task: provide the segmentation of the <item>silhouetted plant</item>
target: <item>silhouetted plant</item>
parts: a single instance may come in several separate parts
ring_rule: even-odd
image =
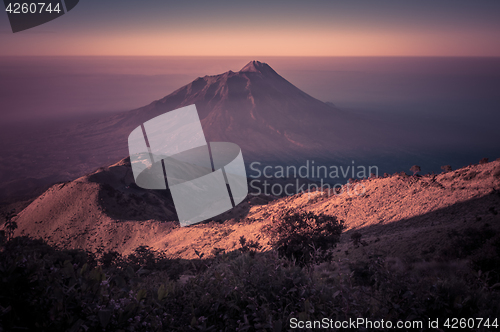
[[[259,243],[258,241],[249,240],[249,241],[243,236],[242,235],[239,239],[239,240],[241,247],[239,250],[243,253],[248,252],[249,252],[253,255],[257,251],[261,249],[262,247]]]
[[[450,172],[452,171],[452,167],[449,165],[443,165],[445,166],[441,166],[441,170],[442,169],[444,173]]]
[[[361,242],[362,234],[358,232],[356,232],[351,235],[351,240],[355,246],[359,246],[360,242]]]
[[[390,321],[439,319],[444,321],[448,317],[489,317],[491,323],[500,313],[500,297],[494,279],[498,277],[500,241],[487,230],[465,231],[462,237],[472,237],[472,260],[474,272],[465,263],[457,267],[455,262],[405,262],[402,269],[391,269],[391,259],[376,255],[366,257],[361,261],[352,259],[345,274],[335,270],[335,265],[330,263],[304,268],[287,259],[278,257],[275,251],[252,254],[236,251],[220,255],[217,259],[189,260],[168,259],[144,246],[137,249],[131,261],[125,258],[107,267],[97,266],[93,255],[80,250],[63,250],[52,247],[41,240],[33,240],[26,237],[16,237],[9,241],[0,252],[0,330],[5,331],[185,331],[189,330],[212,331],[280,331],[294,318],[313,321],[329,317],[339,320],[355,319],[361,316],[374,321],[383,318]],[[134,271],[140,256],[151,262],[149,274],[142,269]],[[176,270],[175,274],[190,275],[190,278],[177,281],[171,278],[171,270]],[[486,239],[490,250],[485,250],[479,239]],[[248,245],[248,241],[243,239],[243,245]]]
[[[152,269],[157,262],[158,257],[159,259],[160,254],[148,246],[138,246],[133,253],[127,256],[127,261],[137,269],[141,268]]]
[[[197,258],[202,259],[204,255],[204,253],[201,253],[195,249],[194,248],[195,254],[199,257]]]
[[[479,162],[480,165],[487,164],[489,162],[489,158],[482,158]]]
[[[217,257],[218,256],[224,253],[226,251],[222,248],[220,248],[214,247],[211,252],[213,255]]]
[[[239,242],[242,248],[243,247],[244,247],[246,243],[246,238],[242,235],[241,237],[240,235]]]
[[[12,239],[14,232],[18,227],[17,223],[13,220],[17,215],[14,210],[10,210],[12,211],[6,213],[5,216],[6,221],[5,221],[4,225],[5,233],[7,240],[8,241]]]
[[[313,260],[318,261],[327,260],[329,256],[327,250],[335,247],[344,228],[344,222],[339,220],[334,216],[329,216],[322,214],[317,215],[312,212],[298,212],[294,213],[290,211],[273,224],[269,230],[271,238],[270,244],[276,248],[279,254],[288,258],[294,258],[301,264],[307,264]],[[321,257],[312,257],[318,253]]]
[[[108,267],[114,264],[116,264],[121,257],[120,253],[119,253],[116,251],[107,251],[103,253],[100,258],[99,261],[104,267]]]
[[[414,175],[416,175],[419,171],[420,173],[421,169],[420,166],[416,165],[413,165],[410,169],[411,172],[412,170],[413,174]]]

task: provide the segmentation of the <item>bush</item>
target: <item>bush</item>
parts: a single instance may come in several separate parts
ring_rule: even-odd
[[[118,263],[118,262],[121,257],[121,255],[116,251],[106,251],[108,252],[104,252],[100,258],[99,261],[104,267],[108,267],[114,264]]]
[[[452,167],[449,165],[443,165],[445,166],[441,166],[441,170],[442,169],[444,173],[450,172],[452,171]]]
[[[157,262],[157,258],[159,254],[151,248],[147,246],[138,246],[134,251],[134,252],[127,257],[128,262],[136,268],[141,268],[152,269]]]
[[[351,235],[351,240],[355,246],[359,246],[359,245],[361,242],[362,234],[358,232],[356,232]]]
[[[296,259],[301,264],[307,264],[314,261],[317,262],[327,260],[330,256],[327,251],[335,247],[345,226],[343,221],[339,221],[335,216],[329,216],[322,214],[317,215],[312,212],[296,212],[298,213],[287,212],[278,222],[271,226],[268,234],[272,237],[270,244],[277,249],[279,254],[284,257]]]
[[[413,174],[414,175],[416,175],[419,171],[420,173],[421,169],[420,166],[416,165],[413,165],[410,169],[411,172],[412,170]]]
[[[249,252],[253,256],[256,252],[262,248],[262,244],[261,246],[258,241],[251,240],[247,241],[247,239],[243,236],[242,235],[239,239],[239,244],[240,242],[241,248],[239,249],[242,253]]]
[[[14,219],[17,215],[14,210],[11,210],[11,211],[5,214],[4,232],[2,234],[2,243],[5,236],[7,240],[8,240],[12,238],[15,230],[16,228],[17,230],[18,226]]]
[[[482,158],[479,162],[480,165],[487,164],[489,162],[489,158]]]
[[[147,247],[140,247],[130,256],[122,257],[112,252],[104,254],[99,261],[108,263],[109,267],[97,266],[94,255],[82,251],[56,249],[42,241],[22,237],[10,240],[0,251],[0,331],[136,331],[283,331],[293,317],[302,320],[320,320],[326,318],[338,321],[364,317],[372,321],[383,319],[393,321],[438,319],[443,321],[449,317],[478,317],[489,318],[491,322],[500,315],[500,296],[496,286],[486,287],[486,272],[476,273],[463,263],[451,262],[434,262],[404,263],[402,268],[392,268],[394,260],[375,255],[349,263],[349,272],[336,263],[324,263],[313,268],[301,267],[288,259],[279,257],[276,251],[257,253],[235,251],[221,254],[214,259],[182,261],[168,259]],[[476,238],[479,232],[489,238],[486,243],[491,249],[487,256],[481,255],[477,264],[498,266],[492,259],[499,256],[500,241],[487,230],[466,231],[462,236]],[[285,216],[303,222],[327,224],[338,230],[342,224],[333,217],[312,215],[303,212]],[[177,281],[171,278],[173,273],[190,277]],[[244,248],[251,242],[242,238],[240,243]],[[478,248],[473,251],[480,254],[484,249]],[[468,252],[477,246],[469,246]]]

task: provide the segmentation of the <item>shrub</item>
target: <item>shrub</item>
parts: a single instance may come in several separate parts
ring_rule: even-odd
[[[118,263],[118,262],[121,257],[121,255],[116,251],[106,251],[108,252],[104,252],[100,258],[99,261],[104,267],[108,267],[114,264]]]
[[[452,167],[449,165],[443,165],[445,166],[441,166],[441,170],[442,169],[444,173],[450,172],[452,171]]]
[[[127,260],[135,269],[141,268],[152,269],[157,262],[159,253],[154,250],[148,246],[138,246],[132,254],[128,255]]]
[[[420,166],[414,165],[410,168],[410,171],[414,172],[413,173],[413,175],[416,175],[419,171],[420,173],[421,169]]]
[[[6,236],[7,240],[8,240],[12,239],[14,232],[18,227],[17,223],[13,220],[17,215],[14,210],[12,210],[4,215],[6,220],[4,224],[4,236]]]
[[[220,248],[214,247],[211,252],[213,256],[214,255],[216,257],[224,253],[225,251],[224,249]]]
[[[500,294],[492,280],[500,252],[500,241],[487,229],[463,232],[462,237],[487,237],[488,255],[482,247],[473,251],[478,254],[473,261],[481,266],[482,273],[470,270],[465,262],[432,262],[406,263],[397,268],[390,264],[398,260],[375,255],[348,263],[349,268],[345,270],[335,262],[321,264],[314,268],[302,267],[287,259],[278,257],[277,251],[252,254],[235,251],[220,254],[216,259],[188,260],[168,259],[146,247],[141,247],[131,256],[121,258],[108,267],[96,266],[94,256],[83,251],[55,249],[41,240],[33,240],[25,237],[12,239],[0,251],[0,331],[75,331],[278,331],[285,330],[292,317],[302,320],[320,320],[326,317],[338,321],[363,317],[373,321],[382,319],[394,321],[438,319],[443,322],[449,317],[482,317],[491,321],[500,315]],[[177,281],[171,278],[172,270],[189,278]],[[145,263],[151,270],[147,273],[143,268],[135,269]],[[251,242],[242,239],[243,246]],[[110,252],[109,257],[117,256]]]
[[[345,226],[343,221],[339,221],[335,216],[329,216],[322,214],[317,215],[312,212],[299,212],[293,213],[289,211],[276,223],[269,229],[269,234],[272,238],[270,244],[277,249],[279,254],[288,258],[294,258],[301,264],[307,264],[313,261],[322,261],[328,259],[328,255],[327,250],[335,247]]]
[[[359,245],[361,242],[362,234],[358,232],[356,232],[351,235],[351,240],[355,246],[359,246]]]
[[[239,250],[243,253],[248,252],[250,252],[251,255],[253,255],[259,250],[262,248],[262,244],[261,246],[258,241],[249,240],[249,241],[243,236],[241,236],[239,240],[241,247]]]
[[[489,158],[482,158],[479,162],[480,165],[487,164],[489,160]]]

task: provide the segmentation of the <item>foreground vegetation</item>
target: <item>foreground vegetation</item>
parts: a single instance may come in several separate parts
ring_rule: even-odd
[[[320,320],[326,317],[335,321],[361,317],[373,320],[419,320],[456,318],[496,318],[500,316],[500,235],[489,228],[470,229],[466,232],[450,234],[450,248],[436,255],[433,261],[404,261],[395,257],[370,256],[367,260],[352,262],[346,260],[332,261],[327,252],[333,248],[344,226],[333,217],[288,213],[268,232],[273,235],[275,249],[268,252],[258,252],[260,244],[241,238],[239,250],[227,253],[217,251],[213,258],[192,260],[169,259],[147,247],[138,247],[132,255],[122,256],[115,252],[93,253],[55,248],[42,241],[23,237],[14,237],[2,244],[0,255],[0,330],[61,331],[279,331],[290,329],[290,319]]]

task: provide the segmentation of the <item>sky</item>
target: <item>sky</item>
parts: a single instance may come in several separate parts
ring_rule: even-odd
[[[443,0],[439,1],[363,0],[340,1],[324,0],[195,0],[173,1],[147,0],[82,0],[73,10],[59,18],[40,26],[13,34],[10,28],[6,12],[0,15],[0,55],[99,55],[138,56],[495,56],[500,56],[500,0]]]

